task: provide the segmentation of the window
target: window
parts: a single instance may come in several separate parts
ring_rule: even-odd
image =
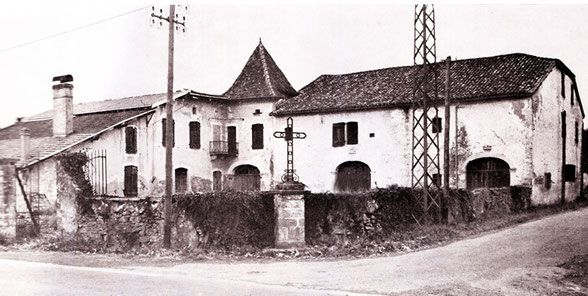
[[[561,93],[562,97],[566,98],[565,97],[565,73],[563,72],[561,72]]]
[[[578,122],[576,120],[575,125],[575,130],[574,141],[576,145],[578,144],[578,140],[579,126]]]
[[[575,165],[567,164],[564,167],[564,181],[569,182],[575,182],[576,180],[576,167]]]
[[[166,131],[166,118],[162,119],[162,143],[163,147],[165,147]],[[172,147],[175,146],[175,120],[172,120],[172,136],[171,134],[172,139],[172,143],[173,143]]]
[[[263,149],[264,145],[263,140],[263,124],[253,124],[252,127],[252,149]]]
[[[197,107],[192,107],[192,114],[196,115],[197,113]]]
[[[332,137],[333,142],[331,146],[336,147],[344,146],[345,144],[345,123],[336,123],[334,124],[333,125],[333,133]]]
[[[200,123],[196,121],[194,121],[189,123],[189,147],[195,149],[200,149],[201,147],[201,133],[200,129],[201,127]]]
[[[510,167],[505,161],[495,158],[480,158],[469,162],[466,166],[466,175],[467,187],[468,189],[483,188],[497,188],[510,186]]]
[[[347,125],[347,144],[349,145],[353,145],[358,144],[358,123],[356,122],[348,122]]]
[[[434,117],[432,120],[432,132],[435,133],[440,133],[442,130],[442,119],[438,117]]]
[[[566,115],[566,111],[562,111],[561,114],[561,126],[562,130],[561,131],[562,135],[562,139],[566,139],[567,133]]]
[[[550,189],[552,184],[551,173],[549,172],[544,174],[544,180],[545,184],[544,185],[546,189]]]
[[[349,145],[353,145],[358,144],[358,122],[349,122],[345,123],[337,123],[333,124],[333,142],[332,147],[339,147],[343,146],[347,143]]]
[[[133,154],[137,153],[137,135],[136,128],[134,127],[126,127],[125,130],[125,152],[128,154]]]
[[[137,196],[138,190],[138,182],[137,173],[138,171],[136,166],[125,166],[124,171],[124,196],[130,196],[128,197]]]
[[[575,105],[574,104],[575,96],[575,89],[574,91],[575,87],[573,83],[571,86],[571,95],[570,93],[571,101],[571,106]]]
[[[185,193],[187,190],[187,169],[183,168],[177,168],[175,171],[175,192],[178,193]]]
[[[432,180],[434,184],[436,184],[437,187],[440,187],[442,184],[442,175],[440,174],[436,173],[432,175]]]
[[[213,191],[217,192],[222,190],[222,173],[219,171],[214,171],[213,174]]]

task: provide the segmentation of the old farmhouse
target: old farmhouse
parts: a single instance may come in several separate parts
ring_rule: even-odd
[[[26,212],[14,174],[15,166],[28,196],[38,197],[50,206],[59,207],[61,186],[55,156],[63,152],[86,152],[90,159],[86,171],[95,195],[122,197],[162,196],[164,191],[165,165],[164,137],[169,131],[174,135],[173,162],[175,193],[229,190],[269,190],[278,182],[286,167],[286,146],[283,139],[273,138],[273,132],[285,129],[287,116],[293,118],[295,130],[306,132],[307,138],[296,141],[294,153],[296,172],[308,189],[314,192],[358,191],[394,185],[411,187],[412,95],[411,66],[395,67],[341,75],[323,75],[296,92],[260,41],[234,83],[224,94],[214,95],[188,90],[177,91],[174,96],[174,131],[165,130],[165,94],[159,94],[76,104],[71,79],[58,78],[53,88],[53,110],[22,119],[0,131],[0,194],[1,224],[12,225],[16,212]],[[533,204],[548,204],[575,199],[581,192],[581,149],[584,112],[573,73],[561,60],[516,53],[504,55],[453,61],[451,67],[451,101],[450,146],[440,148],[450,150],[451,188],[501,187],[515,185],[531,187]],[[439,134],[443,144],[443,112],[442,107],[430,131]]]

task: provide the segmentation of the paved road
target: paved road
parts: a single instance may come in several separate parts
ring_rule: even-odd
[[[0,295],[359,295],[341,291],[320,290],[256,283],[236,280],[224,279],[202,278],[194,275],[180,272],[166,273],[119,268],[93,268],[74,266],[67,266],[48,263],[29,262],[4,259],[0,259]]]
[[[169,267],[125,266],[114,268],[89,268],[17,261],[0,259],[0,294],[6,292],[5,287],[10,287],[11,291],[8,295],[110,295],[131,294],[158,295],[165,294],[188,295],[351,295],[351,293],[419,295],[428,294],[473,295],[556,295],[566,292],[588,293],[586,289],[561,281],[565,270],[555,267],[574,256],[588,253],[588,208],[556,215],[479,237],[461,241],[442,247],[392,257],[354,260],[309,262],[297,261],[266,263],[229,264],[193,263]]]

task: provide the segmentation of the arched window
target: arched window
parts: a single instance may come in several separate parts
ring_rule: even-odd
[[[497,158],[479,158],[468,163],[466,167],[467,189],[484,188],[493,188],[506,187],[510,186],[510,166],[504,161]]]
[[[337,167],[337,175],[335,185],[335,192],[358,192],[369,191],[371,187],[371,171],[368,165],[362,162],[354,161],[345,162]]]

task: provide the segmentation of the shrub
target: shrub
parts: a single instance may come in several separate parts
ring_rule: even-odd
[[[251,246],[259,248],[271,246],[274,241],[274,213],[273,195],[266,193],[240,192],[216,192],[216,193],[176,196],[175,200],[177,208],[183,211],[196,228],[200,229],[207,240],[206,245],[230,249],[242,246]]]

